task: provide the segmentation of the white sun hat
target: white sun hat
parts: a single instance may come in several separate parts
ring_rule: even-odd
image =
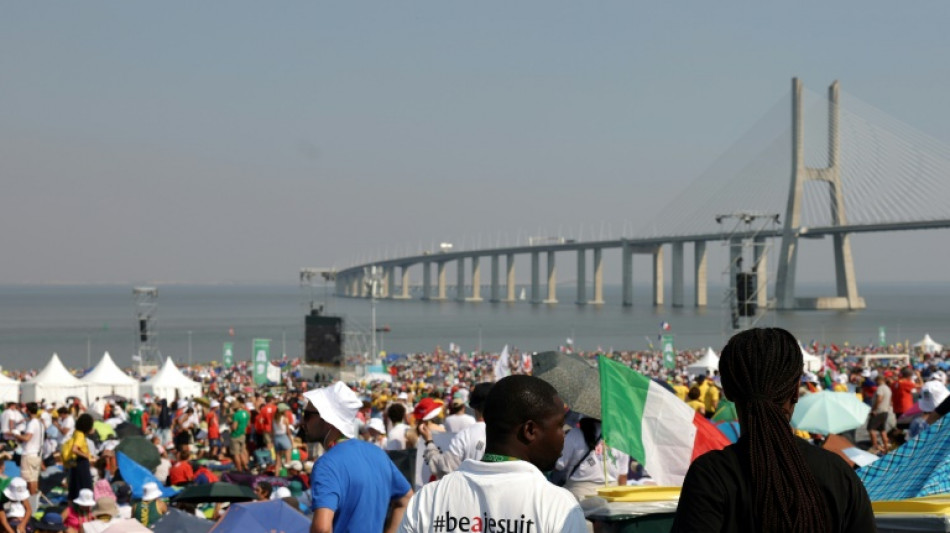
[[[77,498],[73,500],[74,503],[81,506],[92,507],[96,504],[93,491],[90,489],[81,489]]]
[[[386,434],[386,432],[383,421],[379,418],[371,418],[367,424],[368,428],[376,431],[381,434]]]
[[[7,487],[4,489],[3,493],[10,501],[22,501],[28,498],[30,495],[28,490],[26,481],[21,477],[14,477],[9,483]]]
[[[356,394],[340,380],[330,386],[314,390],[304,393],[304,397],[316,408],[321,418],[341,432],[345,437],[354,438],[358,433],[357,414],[363,403]]]
[[[156,482],[148,482],[143,485],[143,491],[142,502],[149,502],[157,499],[162,497],[162,493],[158,486]]]

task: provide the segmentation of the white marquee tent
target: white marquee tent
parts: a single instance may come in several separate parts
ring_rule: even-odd
[[[111,395],[118,395],[133,400],[139,400],[140,382],[124,373],[115,363],[107,351],[92,370],[80,379],[87,385],[87,405],[91,404],[97,397],[103,397]]]
[[[39,401],[44,400],[49,402],[56,401],[61,405],[65,403],[68,397],[75,396],[81,399],[85,399],[86,384],[74,376],[65,368],[58,355],[54,353],[47,365],[33,378],[21,384],[22,402]]]
[[[939,353],[943,349],[943,345],[936,342],[932,339],[928,332],[921,341],[914,344],[913,346],[919,349],[923,352],[928,353]]]
[[[202,393],[201,384],[190,379],[181,372],[169,356],[161,368],[152,378],[141,384],[140,392],[171,401],[175,399],[177,393],[180,399],[201,397]]]
[[[803,367],[806,371],[815,372],[819,371],[822,366],[822,359],[815,355],[810,353],[803,348],[802,347]]]
[[[13,401],[19,401],[20,387],[20,382],[4,375],[0,372],[0,402],[6,403]]]
[[[719,361],[720,359],[710,346],[704,355],[694,363],[687,367],[687,371],[688,375],[692,376],[705,375],[703,376],[711,375],[718,370]]]

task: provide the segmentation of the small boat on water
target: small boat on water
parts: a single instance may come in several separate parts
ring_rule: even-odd
[[[519,296],[519,300],[521,301],[525,301],[526,299],[526,289],[524,288],[522,288]]]

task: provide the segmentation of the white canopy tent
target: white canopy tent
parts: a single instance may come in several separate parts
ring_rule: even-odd
[[[180,399],[201,397],[202,393],[201,384],[190,379],[181,372],[169,356],[161,368],[152,378],[141,384],[140,393],[172,401],[176,398],[176,393]]]
[[[690,376],[696,376],[701,375],[706,376],[711,375],[718,370],[719,361],[720,359],[710,346],[704,355],[694,363],[687,367],[687,374]]]
[[[802,347],[803,366],[804,370],[812,372],[818,372],[822,367],[822,359],[815,355],[810,353],[803,348]]]
[[[0,402],[5,403],[10,402],[19,401],[20,389],[20,382],[4,375],[0,372]]]
[[[21,384],[22,402],[39,401],[56,402],[63,405],[68,397],[75,396],[81,399],[86,399],[86,384],[69,372],[62,363],[58,355],[54,353],[47,365],[33,378]]]
[[[119,395],[134,401],[139,399],[140,382],[124,373],[115,363],[107,351],[93,369],[80,380],[87,384],[87,405],[91,404],[97,397],[103,397],[111,395]]]
[[[939,353],[943,349],[943,345],[936,342],[930,337],[928,332],[923,339],[919,342],[915,343],[913,346],[919,349],[923,352],[928,353]]]

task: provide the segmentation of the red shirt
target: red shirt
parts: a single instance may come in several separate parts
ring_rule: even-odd
[[[179,461],[174,465],[173,465],[169,472],[169,485],[180,485],[192,481],[194,478],[194,473],[191,465],[189,461]]]
[[[208,428],[208,439],[219,439],[220,435],[218,419],[217,414],[213,410],[206,413],[206,420]]]
[[[901,379],[896,382],[892,388],[893,395],[892,400],[894,413],[898,415],[908,410],[913,404],[913,399],[912,394],[917,388],[917,384],[909,379]]]
[[[277,406],[272,403],[267,403],[260,408],[259,414],[256,423],[256,429],[261,433],[267,432],[268,433],[272,432],[272,427],[274,416],[277,411]]]

